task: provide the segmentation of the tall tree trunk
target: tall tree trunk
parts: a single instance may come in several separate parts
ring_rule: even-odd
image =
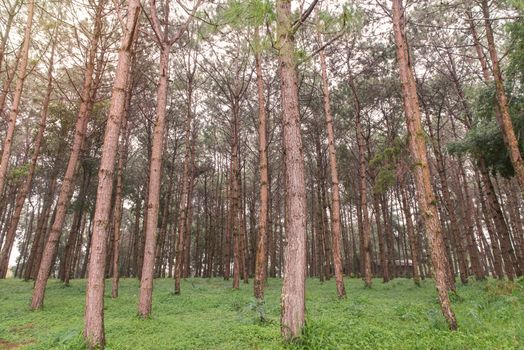
[[[457,211],[451,198],[449,185],[448,184],[448,178],[449,174],[446,170],[446,163],[441,148],[439,130],[436,130],[436,136],[431,124],[430,115],[428,110],[423,101],[422,103],[426,111],[426,117],[429,128],[429,134],[436,160],[436,169],[440,180],[441,188],[441,192],[446,211],[450,222],[450,232],[455,242],[456,254],[459,265],[459,271],[460,279],[462,284],[467,284],[468,278],[467,256],[464,247],[463,236],[457,216]]]
[[[179,205],[178,230],[178,236],[176,244],[175,275],[175,294],[180,294],[180,281],[182,277],[184,262],[184,245],[187,227],[189,193],[191,182],[190,177],[192,173],[191,144],[193,143],[192,136],[192,112],[193,104],[192,106],[193,91],[192,80],[190,76],[188,76],[187,116],[184,137],[186,150],[185,150],[183,174],[181,183],[182,189]]]
[[[16,0],[18,1],[14,1],[7,11],[7,17],[6,21],[2,35],[0,46],[0,72],[4,61],[6,48],[12,27],[13,22],[18,11],[22,3],[23,2]],[[0,108],[0,115],[2,112],[2,108]]]
[[[326,59],[324,49],[320,50],[320,59],[322,75],[323,104],[326,123],[328,142],[328,150],[332,187],[331,191],[332,199],[331,224],[332,236],[333,256],[334,268],[337,290],[338,298],[344,298],[346,294],[343,278],[343,270],[341,254],[341,234],[340,211],[340,195],[337,165],[333,117],[331,111],[329,92],[329,87],[326,63]],[[319,39],[320,45],[323,45],[321,39],[319,34]]]
[[[240,106],[234,103],[232,112],[233,116],[233,124],[231,154],[231,174],[230,178],[231,196],[231,220],[230,225],[232,229],[233,237],[233,289],[239,289],[240,269],[240,264],[241,260],[240,255],[240,237],[241,231],[240,227],[241,223],[240,215],[240,185],[239,181],[240,175],[239,152],[239,118]]]
[[[37,163],[39,157],[48,115],[48,109],[53,88],[52,84],[53,80],[53,69],[56,40],[53,40],[47,76],[47,87],[41,110],[38,131],[34,142],[32,158],[29,166],[28,173],[20,191],[17,196],[14,212],[11,218],[6,236],[6,240],[0,254],[0,278],[5,278],[9,263],[9,259],[14,241],[17,228],[24,203],[31,189],[34,175]]]
[[[16,125],[16,120],[18,116],[23,89],[25,80],[28,61],[28,56],[31,38],[31,31],[34,13],[35,0],[31,0],[28,6],[28,15],[24,33],[24,39],[20,56],[21,56],[17,69],[17,75],[18,77],[10,113],[9,117],[7,133],[3,143],[2,157],[0,163],[0,193],[2,193],[5,183],[10,156],[14,132]]]
[[[349,72],[349,83],[355,103],[355,125],[358,148],[359,170],[359,196],[362,220],[361,243],[362,252],[361,252],[363,268],[365,287],[370,288],[372,284],[371,257],[371,231],[367,201],[366,165],[365,152],[365,142],[361,122],[361,112],[360,101],[356,89],[352,75]],[[349,58],[348,60],[348,68],[349,66]]]
[[[122,235],[121,228],[123,209],[124,196],[123,195],[123,189],[124,173],[126,165],[129,139],[129,123],[128,119],[132,93],[132,82],[133,78],[132,74],[127,83],[125,107],[122,123],[120,139],[120,143],[118,147],[118,153],[117,178],[116,183],[115,206],[113,224],[114,235],[112,268],[113,272],[112,277],[112,298],[117,298],[118,296],[120,274],[119,261],[120,256],[121,236]]]
[[[254,297],[261,300],[264,299],[264,292],[266,276],[268,255],[267,250],[267,235],[269,195],[268,184],[269,180],[268,171],[267,138],[267,126],[266,103],[264,96],[264,83],[261,65],[261,56],[259,51],[255,48],[255,60],[257,80],[258,114],[259,162],[260,188],[259,226],[256,256],[256,260],[254,284]],[[255,40],[260,41],[258,27],[255,31]]]
[[[281,94],[283,113],[283,142],[285,169],[284,177],[285,197],[285,219],[286,245],[284,249],[284,276],[281,299],[281,332],[284,339],[289,340],[300,336],[305,323],[305,288],[306,266],[306,218],[307,210],[305,180],[304,160],[301,136],[295,52],[290,0],[277,0],[277,43],[280,68],[281,86]]]
[[[405,21],[402,0],[392,0],[393,6],[393,25],[397,54],[397,60],[399,68],[405,112],[409,138],[409,148],[416,164],[414,171],[418,200],[426,231],[429,239],[432,259],[435,276],[435,282],[442,311],[452,331],[457,329],[457,321],[452,310],[447,288],[446,277],[446,271],[447,265],[443,243],[441,226],[439,220],[436,199],[431,186],[431,179],[428,165],[426,145],[421,124],[421,119],[416,87],[410,60],[405,31]]]
[[[2,85],[2,89],[0,97],[0,117],[4,119],[4,109],[8,94],[9,94],[11,84],[14,79],[19,64],[21,51],[24,50],[22,46],[19,53],[17,53],[14,61],[11,66],[7,69],[6,76]],[[2,192],[0,190],[0,195]]]
[[[74,188],[75,177],[77,172],[78,164],[85,137],[89,116],[89,112],[93,102],[94,93],[93,88],[93,74],[95,69],[95,65],[98,43],[102,30],[102,20],[101,15],[105,4],[105,0],[100,0],[97,5],[94,26],[94,31],[90,40],[90,45],[82,92],[80,97],[81,101],[76,122],[73,144],[69,159],[57,202],[56,213],[49,236],[46,242],[32,297],[31,308],[34,310],[43,308],[44,295],[46,286],[56,253],[63,226]]]
[[[93,222],[94,222],[91,243],[92,248],[89,258],[89,268],[86,292],[85,321],[84,337],[90,349],[99,347],[103,348],[105,344],[104,323],[104,292],[105,282],[104,277],[106,254],[106,244],[107,230],[109,226],[109,220],[113,182],[113,176],[120,128],[125,106],[127,82],[130,76],[132,62],[131,57],[138,30],[141,5],[139,0],[128,0],[128,7],[126,25],[119,50],[118,59],[106,127],[98,177],[97,197]]]
[[[147,224],[145,237],[144,256],[141,278],[138,312],[141,317],[147,317],[151,314],[154,271],[156,240],[157,236],[158,216],[160,194],[163,146],[165,127],[167,101],[169,70],[169,59],[171,46],[166,43],[162,43],[161,47],[159,71],[160,75],[157,94],[156,119],[153,136],[151,158],[149,172],[149,183],[147,211]]]
[[[503,79],[496,47],[490,16],[488,0],[481,0],[481,4],[484,20],[484,24],[489,54],[491,59],[493,76],[495,83],[497,102],[499,113],[495,113],[498,122],[501,129],[504,141],[519,184],[522,192],[524,192],[524,164],[509,112],[509,108],[504,86]]]

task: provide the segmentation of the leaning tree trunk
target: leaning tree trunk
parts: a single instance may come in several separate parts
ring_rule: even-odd
[[[84,78],[84,82],[82,90],[80,107],[78,112],[72,149],[58,198],[56,209],[56,213],[49,236],[46,242],[32,296],[31,309],[35,310],[43,308],[44,295],[47,282],[54,261],[67,211],[73,193],[75,178],[77,171],[81,150],[85,139],[90,107],[93,95],[92,90],[96,56],[98,44],[102,29],[102,21],[101,16],[104,6],[105,0],[100,0],[97,6],[95,17],[94,32],[91,38],[88,60]]]
[[[12,27],[14,19],[18,12],[17,9],[22,3],[18,1],[14,1],[13,3],[7,11],[8,14],[1,40],[0,47],[0,72],[2,69],[2,65],[4,62],[5,52],[8,41]],[[2,111],[2,108],[0,108],[0,115]]]
[[[306,266],[306,215],[307,211],[304,161],[300,122],[294,38],[292,27],[291,0],[278,0],[276,4],[277,8],[277,41],[280,69],[282,106],[283,110],[283,141],[285,169],[284,175],[285,201],[285,220],[286,244],[284,248],[283,284],[281,299],[281,332],[284,339],[289,340],[300,336],[305,323],[305,288]]]
[[[11,84],[16,74],[16,70],[18,66],[20,59],[20,54],[24,47],[20,47],[20,52],[16,54],[15,60],[10,67],[6,70],[6,76],[2,85],[2,91],[0,95],[0,117],[4,119],[4,108],[10,89]]]
[[[16,199],[14,213],[11,218],[6,236],[4,245],[0,254],[0,278],[5,278],[8,267],[9,259],[15,239],[16,232],[23,207],[28,194],[30,192],[37,163],[39,157],[48,115],[48,109],[53,88],[52,84],[53,80],[53,69],[56,40],[53,40],[51,51],[51,56],[47,76],[47,87],[40,115],[39,128],[34,143],[32,158],[25,181]]]
[[[416,164],[414,172],[420,211],[424,220],[425,229],[429,240],[435,277],[435,282],[442,311],[452,331],[457,329],[457,323],[450,301],[447,288],[446,277],[447,265],[442,236],[442,230],[439,219],[435,196],[432,189],[425,141],[422,126],[416,86],[411,65],[405,32],[404,11],[401,0],[393,0],[393,25],[397,54],[397,59],[400,75],[406,120],[409,138],[409,148]]]
[[[24,40],[23,42],[20,61],[18,62],[17,75],[18,77],[8,122],[8,127],[6,136],[4,140],[2,156],[0,163],[0,195],[3,191],[6,178],[14,132],[16,125],[16,120],[18,116],[21,98],[25,80],[28,61],[28,56],[31,37],[31,31],[33,19],[35,3],[35,0],[31,0],[28,9],[28,15],[24,33]]]
[[[131,58],[134,44],[138,30],[141,5],[139,0],[129,0],[126,25],[120,46],[108,117],[106,127],[98,177],[97,197],[94,215],[91,242],[92,247],[89,258],[89,266],[86,293],[85,320],[84,337],[90,349],[99,347],[103,348],[105,344],[104,323],[104,293],[105,281],[104,277],[106,257],[106,239],[108,232],[113,182],[113,176],[121,121],[125,108],[127,82],[130,76],[132,62]]]
[[[488,49],[491,60],[493,76],[495,83],[497,102],[499,113],[496,113],[497,120],[500,126],[505,144],[518,181],[522,192],[524,192],[524,164],[509,112],[509,108],[504,86],[503,79],[496,47],[490,16],[488,1],[482,0],[481,5],[483,14],[486,37],[488,44]]]

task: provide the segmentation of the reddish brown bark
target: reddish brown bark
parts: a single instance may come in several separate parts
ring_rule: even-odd
[[[442,311],[451,330],[457,330],[457,321],[452,310],[447,288],[446,277],[446,261],[442,235],[442,230],[439,220],[435,196],[431,184],[431,178],[428,165],[426,145],[422,128],[420,112],[415,81],[411,65],[405,30],[405,21],[402,0],[392,0],[393,6],[393,27],[397,52],[397,60],[399,69],[406,120],[409,138],[409,147],[415,162],[414,174],[420,210],[430,245],[432,260],[435,276],[435,282]]]
[[[355,106],[355,125],[358,148],[359,170],[359,193],[361,216],[361,224],[362,228],[360,233],[361,245],[362,268],[365,286],[369,288],[372,284],[372,278],[371,261],[372,257],[371,250],[371,231],[369,215],[367,203],[367,184],[366,180],[367,162],[365,156],[365,141],[361,123],[361,112],[360,101],[356,89],[352,75],[349,72],[349,84],[352,91]]]
[[[43,308],[44,295],[47,282],[53,264],[62,230],[63,226],[74,188],[74,183],[81,151],[84,142],[89,116],[89,111],[92,105],[92,99],[94,94],[93,87],[93,75],[95,68],[95,63],[99,39],[102,31],[102,23],[101,14],[105,5],[105,0],[101,0],[97,5],[94,26],[94,31],[90,40],[90,45],[82,92],[80,98],[81,101],[76,121],[74,139],[69,159],[57,202],[56,213],[49,235],[46,242],[38,274],[36,279],[32,297],[31,308],[34,310]]]
[[[496,94],[499,113],[495,113],[497,120],[502,131],[503,138],[518,181],[522,192],[524,192],[524,162],[522,158],[510,115],[505,89],[494,37],[490,16],[489,5],[487,0],[481,0],[481,4],[484,20],[485,33],[488,45],[488,49],[491,60],[493,77],[495,82]]]
[[[264,84],[261,65],[261,56],[259,51],[255,48],[255,60],[257,80],[258,112],[259,163],[260,183],[260,195],[259,224],[254,284],[254,296],[258,299],[263,299],[267,267],[267,236],[269,193],[268,186],[269,179],[268,172],[268,166],[267,143],[266,137],[267,133],[267,125],[266,104],[264,96]],[[260,41],[258,27],[255,31],[255,41]]]
[[[154,270],[157,229],[161,179],[163,147],[167,101],[169,70],[169,66],[170,46],[165,43],[161,43],[160,63],[159,68],[160,76],[157,94],[156,119],[154,128],[149,171],[149,183],[147,209],[147,225],[145,231],[144,255],[142,269],[138,312],[141,317],[147,317],[151,314]],[[151,6],[156,6],[153,2]]]
[[[113,221],[113,228],[114,232],[113,241],[112,272],[112,298],[118,298],[120,272],[119,263],[120,257],[121,235],[122,235],[121,228],[124,196],[123,195],[123,189],[124,173],[126,164],[129,138],[129,129],[128,114],[132,93],[132,77],[130,77],[126,92],[126,98],[125,107],[122,124],[122,129],[118,151],[117,179],[116,182],[115,207]]]
[[[37,163],[39,157],[48,115],[48,109],[53,88],[53,70],[55,47],[54,39],[51,50],[51,56],[47,76],[47,87],[40,114],[39,126],[37,134],[34,141],[33,152],[27,175],[20,191],[17,195],[14,212],[11,218],[2,250],[0,253],[0,278],[5,278],[9,263],[9,259],[14,242],[17,228],[25,201],[31,189],[34,175]]]
[[[337,165],[333,117],[331,111],[327,70],[326,59],[324,49],[320,49],[320,58],[322,78],[323,103],[328,142],[328,150],[332,187],[331,189],[332,201],[331,222],[334,271],[336,280],[337,292],[339,298],[344,298],[346,294],[343,278],[343,270],[341,254],[341,238],[340,207],[340,195]],[[322,40],[319,38],[320,45],[323,45]]]
[[[28,61],[28,56],[31,38],[31,31],[33,19],[35,3],[35,0],[31,0],[28,6],[28,16],[24,31],[24,38],[22,48],[20,55],[21,57],[17,69],[17,80],[12,104],[9,116],[7,133],[6,134],[3,145],[2,156],[0,163],[0,195],[3,191],[11,152],[11,148],[17,119],[19,112],[20,104],[25,80]]]
[[[305,320],[305,288],[306,266],[306,215],[307,211],[304,162],[300,125],[300,119],[293,29],[292,31],[291,0],[278,0],[276,4],[277,20],[277,41],[281,82],[281,94],[283,113],[283,142],[285,169],[284,176],[285,198],[285,221],[286,243],[284,250],[283,283],[281,299],[281,332],[284,339],[290,340],[301,335]]]
[[[119,134],[122,118],[125,108],[127,82],[130,76],[132,51],[138,28],[141,5],[139,0],[128,0],[128,7],[126,25],[119,50],[118,59],[106,127],[98,177],[97,197],[93,221],[93,230],[90,245],[92,246],[89,258],[89,268],[86,292],[85,321],[84,336],[90,350],[99,347],[103,348],[105,344],[104,323],[104,293],[105,281],[104,276],[106,257],[106,237],[108,232],[115,161]]]
[[[180,294],[180,282],[183,274],[184,258],[184,244],[187,231],[188,205],[191,180],[190,181],[192,163],[191,165],[191,144],[193,143],[192,136],[192,120],[193,116],[192,111],[192,100],[193,96],[192,83],[192,75],[188,75],[187,108],[187,117],[185,127],[185,133],[184,137],[186,150],[185,151],[184,165],[182,179],[181,181],[182,191],[179,203],[178,234],[176,245],[175,274],[175,286],[174,290],[175,294]]]

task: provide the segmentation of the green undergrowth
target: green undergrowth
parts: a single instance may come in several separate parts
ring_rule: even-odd
[[[287,349],[517,349],[524,349],[524,280],[505,282],[490,280],[479,282],[472,280],[465,286],[458,285],[457,294],[451,297],[459,325],[459,331],[450,332],[440,311],[432,280],[423,281],[421,287],[416,287],[410,279],[396,279],[386,284],[375,278],[372,289],[365,289],[360,279],[346,279],[347,299],[337,299],[334,280],[322,283],[315,279],[307,280],[307,324],[302,338],[290,344],[283,343],[280,338],[279,309],[280,279],[269,279],[264,303],[252,298],[252,285],[241,284],[240,290],[232,290],[230,280],[194,278],[183,281],[181,295],[172,295],[173,281],[168,279],[155,280],[153,313],[150,319],[142,320],[136,316],[138,281],[134,279],[122,279],[119,299],[110,299],[110,283],[106,283],[105,318],[107,349]],[[28,308],[32,284],[18,280],[0,280],[0,349],[83,349],[82,335],[85,280],[74,280],[68,288],[55,280],[50,281],[47,289],[44,310],[32,313]]]

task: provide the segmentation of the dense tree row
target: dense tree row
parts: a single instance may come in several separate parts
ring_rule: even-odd
[[[523,58],[524,28],[521,3],[459,0],[447,3],[419,0],[405,8],[401,0],[381,2],[292,1],[122,1],[92,0],[76,1],[2,0],[0,27],[0,97],[2,156],[0,166],[0,278],[9,275],[35,281],[31,309],[43,309],[48,278],[59,278],[67,285],[72,278],[87,278],[84,337],[90,346],[104,346],[104,279],[112,278],[112,298],[118,298],[119,277],[139,278],[138,315],[147,318],[151,313],[154,278],[174,278],[174,294],[184,293],[179,282],[186,277],[224,277],[237,289],[254,278],[254,297],[263,302],[266,277],[283,277],[281,333],[288,340],[299,336],[304,324],[306,276],[336,280],[338,297],[347,297],[343,278],[359,276],[370,289],[375,276],[386,282],[398,277],[410,277],[418,285],[421,279],[434,278],[442,311],[452,330],[458,328],[448,294],[455,291],[456,276],[465,285],[470,277],[512,279],[524,272],[524,167],[522,156],[524,62]]]

